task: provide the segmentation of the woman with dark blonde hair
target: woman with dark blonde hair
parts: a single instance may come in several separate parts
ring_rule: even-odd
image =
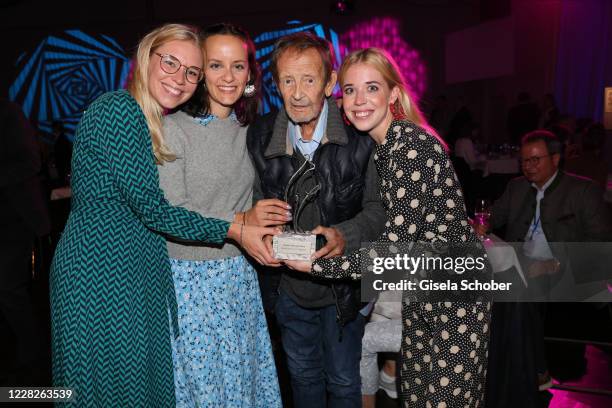
[[[281,406],[279,387],[256,272],[235,243],[193,245],[170,239],[168,245],[171,266],[177,297],[180,334],[173,342],[177,408],[207,407],[272,408]],[[159,167],[161,185],[171,203],[230,221],[237,215],[247,225],[256,223],[259,218],[253,214],[259,208],[277,208],[280,214],[287,215],[287,209],[280,200],[270,199],[251,209],[255,173],[246,146],[247,126],[256,118],[260,91],[260,74],[255,57],[255,48],[247,33],[235,25],[224,23],[207,27],[201,34],[204,59],[204,78],[194,95],[183,109],[164,118],[164,136],[176,159]],[[285,222],[287,218],[274,222],[267,217],[266,227]]]
[[[173,158],[161,131],[161,113],[179,106],[191,97],[202,77],[202,53],[197,32],[185,25],[169,24],[153,30],[142,39],[137,50],[134,75],[128,89],[104,94],[89,106],[77,128],[73,156],[71,213],[55,254],[50,275],[53,366],[53,385],[72,388],[77,396],[70,406],[89,407],[175,407],[175,401],[170,334],[178,335],[177,308],[165,239],[160,233],[186,240],[221,244],[226,240],[236,241],[262,263],[271,260],[262,241],[262,235],[274,233],[274,229],[245,225],[238,219],[232,222],[206,217],[183,208],[170,205],[160,189],[156,164]]]
[[[468,221],[461,189],[449,158],[445,144],[429,128],[410,93],[394,61],[385,51],[373,47],[352,52],[344,61],[338,74],[343,96],[343,107],[348,120],[358,129],[369,133],[376,143],[375,160],[381,182],[381,194],[388,218],[384,233],[375,245],[343,257],[304,262],[286,261],[289,267],[324,278],[361,278],[362,265],[367,266],[372,254],[371,249],[385,247],[389,254],[413,243],[437,243],[469,245],[469,256],[484,256],[484,250]],[[403,302],[402,319],[401,368],[400,395],[405,407],[477,407],[483,404],[486,369],[490,302],[416,302],[405,298]]]

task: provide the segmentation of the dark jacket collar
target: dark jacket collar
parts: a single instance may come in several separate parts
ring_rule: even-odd
[[[276,116],[274,123],[271,137],[267,147],[264,153],[264,158],[270,158],[285,155],[293,156],[293,146],[288,142],[287,131],[289,119],[284,107],[281,107]],[[348,139],[341,114],[333,97],[327,98],[328,108],[328,114],[327,123],[324,136],[320,144],[322,145],[329,143],[340,145],[347,145]]]
[[[562,181],[565,176],[566,173],[562,170],[559,169],[557,174],[551,184],[547,187],[545,191],[544,196],[545,197],[554,191],[559,185]],[[535,196],[537,192],[537,188],[532,185],[530,185],[531,189]]]

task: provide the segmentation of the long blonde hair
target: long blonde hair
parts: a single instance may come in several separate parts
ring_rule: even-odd
[[[198,33],[194,28],[180,24],[166,24],[148,33],[140,42],[136,51],[135,64],[133,76],[128,85],[128,90],[138,103],[144,113],[151,136],[155,156],[158,163],[175,160],[175,156],[166,145],[162,131],[162,120],[163,108],[151,95],[149,89],[149,66],[152,53],[159,47],[168,42],[176,40],[191,41],[201,50],[201,44]]]
[[[424,128],[430,133],[438,138],[442,144],[446,147],[446,143],[442,141],[437,134],[426,121],[416,102],[409,87],[406,83],[395,61],[385,50],[379,48],[371,47],[351,52],[343,61],[338,73],[338,80],[342,87],[346,73],[351,66],[361,63],[370,65],[379,72],[383,77],[390,89],[397,87],[399,91],[399,95],[393,106],[394,116],[399,118],[408,120]]]

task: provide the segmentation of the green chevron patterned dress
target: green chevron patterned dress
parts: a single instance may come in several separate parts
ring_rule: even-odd
[[[165,240],[160,233],[184,239],[216,243],[223,242],[229,226],[228,222],[204,217],[179,207],[173,207],[166,201],[160,188],[150,137],[145,118],[136,101],[125,90],[105,94],[92,103],[83,117],[76,132],[72,169],[72,207],[69,219],[56,251],[51,272],[51,294],[53,373],[53,385],[74,388],[77,398],[72,407],[175,407],[175,398],[170,340],[170,321],[176,322],[176,304]]]

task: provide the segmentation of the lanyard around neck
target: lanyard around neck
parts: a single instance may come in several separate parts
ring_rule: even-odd
[[[534,220],[529,239],[530,241],[533,240],[533,237],[540,223],[541,217],[541,200],[545,197],[541,196],[539,200],[536,195],[536,214],[534,214]],[[537,219],[536,217],[537,214]]]
[[[538,216],[538,217],[533,224],[533,227],[532,227],[529,239],[530,241],[533,240],[533,237],[538,227],[540,222],[541,216]]]

